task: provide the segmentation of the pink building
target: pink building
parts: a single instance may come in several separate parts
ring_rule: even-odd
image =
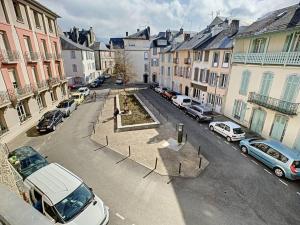
[[[4,141],[8,141],[23,131],[33,126],[43,113],[55,107],[60,100],[64,99],[67,94],[67,86],[63,68],[63,62],[61,58],[61,48],[58,34],[56,21],[59,16],[45,7],[35,0],[0,0],[0,138]]]

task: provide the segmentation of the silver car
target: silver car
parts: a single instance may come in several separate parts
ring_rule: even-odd
[[[198,122],[205,121],[211,121],[213,120],[212,111],[210,109],[196,105],[189,105],[191,106],[186,106],[186,113],[189,114],[195,118]]]
[[[63,101],[58,104],[57,109],[61,111],[64,115],[66,117],[70,116],[70,115],[73,111],[77,109],[77,106],[75,101],[73,100],[75,99],[68,99]]]

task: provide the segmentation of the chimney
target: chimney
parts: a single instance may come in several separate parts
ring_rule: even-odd
[[[128,32],[126,32],[126,38],[128,36]]]
[[[141,29],[137,29],[137,32],[141,31],[139,30]]]
[[[183,28],[180,28],[180,34],[183,34]]]
[[[190,38],[190,34],[189,33],[185,33],[184,36],[184,41],[191,39]]]
[[[171,32],[170,30],[166,30],[166,39],[169,40],[170,40]]]
[[[239,20],[232,20],[231,24],[230,25],[230,29],[229,27],[231,35],[233,35],[237,33],[239,29]]]

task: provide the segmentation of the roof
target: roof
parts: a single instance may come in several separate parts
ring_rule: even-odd
[[[233,43],[234,35],[231,35],[228,30],[223,30],[213,38],[207,42],[202,46],[199,47],[202,47],[204,49],[229,49],[233,48]]]
[[[46,12],[57,18],[61,18],[58,14],[54,13],[54,12],[43,5],[37,1],[35,0],[28,0],[26,1],[33,5],[39,8],[40,8]]]
[[[81,185],[83,181],[75,175],[69,171],[58,164],[54,163],[51,163],[32,174],[26,178],[25,182],[29,182],[35,186],[47,196],[53,205],[59,202],[63,199],[70,194]]]
[[[270,140],[267,140],[261,141],[267,144],[273,148],[276,149],[281,150],[279,151],[287,157],[289,157],[295,159],[300,160],[300,152],[289,148],[280,142],[276,140],[268,139]]]
[[[24,201],[13,192],[8,189],[6,185],[0,184],[0,194],[1,198],[0,205],[0,225],[2,221],[4,224],[15,225],[22,225],[26,224],[35,225],[54,225],[47,218],[33,207]]]
[[[229,126],[230,127],[234,129],[237,128],[241,128],[241,126],[233,122],[229,121],[220,121],[220,123],[224,123],[224,124]]]
[[[241,31],[237,37],[243,37],[257,35],[271,32],[282,31],[290,29],[300,28],[300,9],[299,4],[298,4],[277,10],[274,11],[267,14],[250,25],[242,32]]]
[[[123,49],[124,47],[124,42],[123,38],[110,38],[110,44],[112,44],[112,48],[116,48]]]
[[[106,51],[110,51],[110,50],[107,46],[107,45],[102,42],[95,42],[94,44],[89,47],[94,50]]]
[[[85,47],[85,46],[74,42],[70,39],[67,37],[63,35],[60,35],[60,39],[62,48],[64,50],[78,50],[93,51],[91,48]]]
[[[125,39],[134,39],[149,40],[150,38],[150,27],[148,27],[144,29],[133,34],[126,37],[123,38]]]

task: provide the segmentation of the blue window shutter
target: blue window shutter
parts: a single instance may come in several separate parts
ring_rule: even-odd
[[[297,97],[299,92],[300,82],[300,76],[294,75],[290,75],[286,80],[284,91],[282,98],[285,101],[289,102],[293,102],[295,101]]]
[[[246,95],[248,90],[248,87],[250,79],[250,72],[246,70],[245,70],[242,75],[242,79],[239,93],[243,95]]]
[[[260,87],[260,91],[259,93],[264,96],[268,96],[270,91],[273,79],[273,74],[269,73],[264,73],[264,74],[261,81]]]
[[[234,100],[233,110],[232,111],[232,115],[235,116],[237,104],[237,100]]]
[[[242,102],[241,113],[240,120],[243,121],[244,119],[247,107],[247,104],[244,102]]]

